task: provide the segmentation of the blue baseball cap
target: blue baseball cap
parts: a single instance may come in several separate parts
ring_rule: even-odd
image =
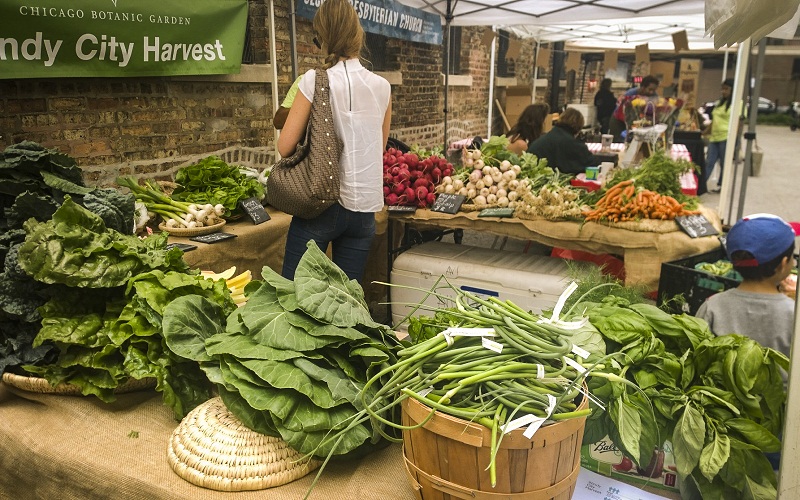
[[[727,234],[726,241],[726,248],[727,254],[734,266],[743,267],[754,267],[768,262],[776,258],[786,251],[794,242],[796,237],[800,232],[800,223],[789,223],[777,216],[769,214],[754,214],[745,217],[734,225]],[[730,256],[737,251],[746,251],[753,255],[753,259],[734,261]]]

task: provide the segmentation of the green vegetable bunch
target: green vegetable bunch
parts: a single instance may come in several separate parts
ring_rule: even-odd
[[[23,224],[26,220],[48,221],[67,196],[102,218],[105,225],[123,234],[132,234],[134,222],[134,201],[132,196],[125,195],[114,189],[85,187],[81,170],[73,158],[30,141],[25,141],[9,146],[0,153],[0,375],[6,368],[23,364],[50,363],[56,353],[50,342],[34,348],[32,342],[40,327],[41,316],[37,310],[50,298],[45,285],[32,279],[19,266],[18,251],[26,236]]]
[[[642,469],[647,465],[655,449],[662,448],[667,440],[671,441],[684,498],[741,498],[743,490],[754,498],[775,498],[776,478],[763,452],[779,451],[780,445],[777,437],[783,426],[785,393],[781,371],[789,369],[786,356],[739,335],[714,336],[704,321],[687,315],[670,315],[651,305],[630,303],[620,297],[611,296],[598,303],[579,303],[578,308],[587,309],[591,324],[599,330],[608,345],[608,352],[617,353],[609,366],[614,373],[621,373],[621,380],[594,378],[589,387],[595,396],[606,403],[604,411],[595,411],[587,422],[584,444],[595,442],[607,436]]]
[[[175,181],[179,186],[174,190],[171,196],[174,200],[202,205],[210,204],[215,206],[219,203],[225,207],[225,216],[229,216],[239,211],[238,204],[240,200],[251,198],[263,199],[265,195],[264,186],[256,178],[243,174],[237,166],[230,165],[217,156],[209,156],[192,165],[181,168],[176,174]]]
[[[198,296],[187,296],[174,301],[166,308],[164,330],[168,347],[179,356],[199,362],[209,379],[217,383],[220,395],[227,408],[251,429],[268,435],[279,436],[299,452],[323,457],[331,455],[360,454],[381,445],[384,424],[378,420],[356,419],[367,400],[371,402],[382,386],[366,387],[367,380],[389,363],[394,362],[398,342],[387,327],[373,321],[364,301],[363,291],[356,281],[352,281],[311,241],[297,268],[294,281],[285,279],[266,266],[262,271],[263,281],[252,281],[246,288],[248,302],[228,317],[219,307]],[[335,433],[339,433],[337,439],[329,439]]]
[[[28,221],[25,225],[28,236],[19,250],[19,262],[22,269],[45,287],[50,298],[40,309],[42,326],[32,344],[33,349],[48,343],[57,347],[57,358],[49,363],[22,366],[25,371],[45,378],[53,385],[65,382],[78,386],[84,395],[94,395],[106,402],[115,400],[114,389],[129,379],[154,378],[167,406],[173,409],[176,418],[181,418],[198,404],[210,398],[210,387],[196,364],[175,356],[167,349],[161,332],[166,306],[178,297],[189,295],[202,296],[222,310],[233,311],[236,307],[223,280],[213,282],[190,272],[179,249],[166,249],[166,233],[142,239],[107,229],[99,217],[66,198],[49,222]]]

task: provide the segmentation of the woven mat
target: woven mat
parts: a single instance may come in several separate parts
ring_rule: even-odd
[[[38,393],[47,394],[72,395],[81,396],[82,394],[80,387],[67,383],[63,383],[53,387],[46,379],[39,377],[26,376],[5,372],[2,378],[4,383],[21,390]],[[154,388],[156,385],[156,381],[153,377],[143,379],[131,379],[115,388],[114,392],[118,394]]]
[[[196,485],[220,491],[244,491],[270,488],[291,482],[306,475],[320,466],[321,461],[304,459],[303,455],[290,448],[285,441],[250,430],[227,409],[220,398],[216,397],[198,406],[186,416],[172,434],[167,453],[169,464],[179,476]]]

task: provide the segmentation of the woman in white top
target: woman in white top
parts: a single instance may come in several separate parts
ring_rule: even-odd
[[[388,138],[391,118],[391,86],[385,79],[364,68],[359,59],[365,36],[354,8],[347,0],[324,0],[313,19],[314,41],[327,54],[326,64],[335,129],[344,146],[340,159],[340,197],[338,202],[314,219],[293,218],[288,233],[282,275],[293,280],[296,267],[305,250],[308,240],[314,240],[324,252],[332,242],[332,260],[352,279],[360,279],[364,272],[370,247],[375,231],[374,213],[383,208],[382,169],[382,155]],[[306,129],[314,96],[315,70],[310,70],[303,76],[296,96],[277,144],[278,152],[284,157],[292,154]]]

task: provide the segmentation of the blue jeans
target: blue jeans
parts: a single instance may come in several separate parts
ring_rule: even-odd
[[[723,176],[723,164],[725,156],[726,144],[727,141],[720,141],[718,142],[709,142],[705,169],[703,173],[703,183],[707,185],[707,182],[718,160],[719,161],[720,167],[720,171],[718,180],[718,184],[721,185]]]
[[[307,241],[314,240],[323,252],[327,249],[329,243],[332,243],[332,261],[351,279],[360,280],[363,276],[371,243],[376,231],[375,214],[371,212],[366,213],[350,211],[335,203],[315,219],[306,219],[293,217],[288,231],[284,257],[282,275],[289,279],[294,279],[295,270],[306,249]]]

